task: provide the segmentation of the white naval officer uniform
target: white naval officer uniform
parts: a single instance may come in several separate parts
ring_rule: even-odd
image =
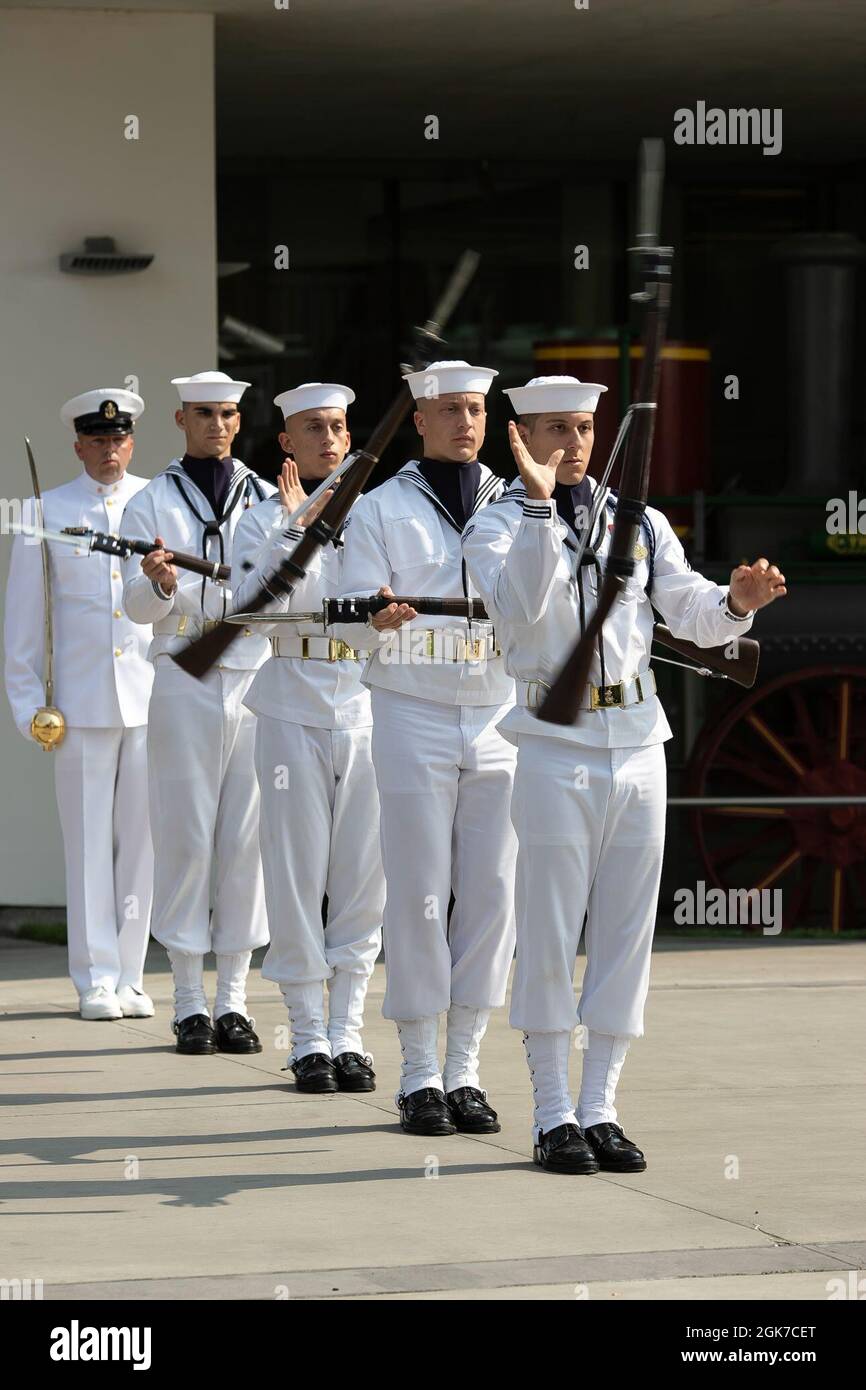
[[[385,887],[379,845],[379,802],[371,756],[372,717],[369,691],[360,683],[362,652],[352,658],[340,654],[366,643],[368,627],[354,627],[352,648],[325,635],[321,622],[257,627],[272,637],[272,655],[257,672],[244,702],[257,717],[255,756],[261,799],[260,840],[271,945],[262,966],[263,976],[280,984],[292,1020],[292,1060],[317,1052],[335,1058],[346,1052],[364,1055],[361,1032],[365,994],[380,949]],[[304,536],[302,528],[285,529],[280,498],[270,498],[243,514],[234,538],[232,584],[236,612],[243,612],[246,604]],[[277,612],[320,611],[323,599],[340,594],[343,545],[339,541],[317,549],[291,595],[278,598],[271,606]],[[322,983],[328,980],[329,1016],[325,1026]],[[328,925],[322,926],[322,903],[328,895]]]
[[[508,816],[515,752],[495,728],[511,706],[514,694],[490,625],[423,614],[396,632],[370,635],[377,642],[361,677],[372,693],[373,729],[372,750],[381,806],[381,846],[387,886],[383,931],[387,982],[383,1013],[397,1022],[404,1054],[402,1094],[429,1087],[447,1092],[478,1084],[478,1049],[492,1009],[503,1004],[514,945],[513,882],[517,842]],[[459,528],[446,514],[415,461],[410,461],[391,479],[358,500],[346,524],[342,587],[345,596],[370,595],[388,584],[396,595],[462,597],[475,594],[462,565]],[[482,464],[474,505],[476,514],[503,491],[504,483]],[[437,1049],[438,1015],[449,1012],[444,1082]],[[477,644],[478,659],[466,659],[465,638]],[[455,901],[449,924],[448,907],[452,890]]]
[[[146,727],[153,672],[146,655],[151,631],[130,621],[122,609],[122,562],[114,556],[48,541],[52,581],[54,632],[54,700],[67,722],[64,740],[53,751],[56,796],[64,844],[69,972],[80,997],[100,987],[111,995],[126,987],[141,991],[151,912],[153,857],[147,811]],[[44,604],[41,546],[30,537],[14,537],[5,608],[5,677],[7,693],[19,731],[30,739],[30,721],[36,709],[44,704]],[[78,477],[43,494],[44,527],[52,532],[79,526],[106,533],[119,533],[124,505],[147,486],[147,480],[127,473],[116,483],[101,484],[84,471]],[[24,508],[26,521],[39,524],[39,506],[31,499]],[[110,393],[124,405],[123,392]]]
[[[123,604],[132,621],[154,625],[150,654],[155,670],[148,739],[149,779],[155,858],[153,934],[169,951],[175,975],[177,1020],[207,1011],[200,984],[202,958],[210,949],[217,954],[218,990],[215,1017],[231,1012],[245,1013],[245,984],[251,951],[268,941],[258,837],[259,798],[253,759],[255,718],[243,703],[255,671],[268,655],[268,639],[243,629],[218,663],[202,680],[187,674],[170,659],[205,630],[205,626],[233,611],[229,585],[178,569],[176,590],[169,598],[141,572],[140,558],[132,557],[124,583]],[[202,554],[217,562],[231,564],[233,533],[244,510],[276,490],[235,459],[220,522],[207,499],[175,458],[137,497],[124,514],[123,525],[129,535],[163,538],[167,549]],[[210,390],[228,399],[217,385]]]
[[[577,535],[558,515],[555,501],[528,500],[519,478],[500,501],[469,523],[462,534],[464,559],[494,621],[509,674],[515,678],[518,702],[499,728],[519,748],[512,811],[519,842],[517,881],[517,955],[510,1023],[527,1034],[527,1052],[536,1092],[535,1133],[569,1123],[583,1127],[617,1120],[613,1094],[630,1039],[642,1035],[664,840],[666,768],[662,744],[671,734],[649,667],[654,604],[675,635],[708,647],[747,633],[752,618],[736,619],[726,608],[727,590],[693,572],[666,517],[649,507],[636,554],[642,557],[603,630],[604,678],[596,648],[589,678],[593,686],[623,681],[626,707],[586,710],[571,727],[539,722],[534,712],[580,632],[580,590],[573,576]],[[569,1039],[577,1021],[589,1031],[577,1117],[568,1085]],[[602,565],[609,549],[616,500],[608,491],[591,542]],[[585,915],[587,961],[581,995],[575,1012],[573,972]],[[598,569],[581,567],[586,622],[598,601]],[[652,555],[652,604],[646,592]]]

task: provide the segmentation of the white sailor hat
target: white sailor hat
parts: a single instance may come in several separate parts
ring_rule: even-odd
[[[123,388],[100,388],[78,395],[67,401],[61,409],[60,415],[63,423],[78,433],[89,434],[129,434],[133,432],[133,423],[145,410],[144,400],[138,395]]]
[[[334,383],[311,382],[302,384],[296,388],[282,392],[274,398],[274,404],[281,412],[284,419],[301,411],[319,408],[336,407],[345,410],[355,399],[355,394],[349,387]]]
[[[242,381],[235,381],[223,372],[209,371],[195,374],[189,377],[172,379],[171,384],[177,388],[182,404],[200,402],[226,402],[237,403],[251,383]]]
[[[534,377],[523,387],[504,390],[503,394],[508,396],[517,415],[559,412],[595,412],[599,398],[608,388],[603,384],[582,382],[572,375]]]
[[[435,361],[420,371],[408,373],[404,377],[415,400],[430,399],[452,393],[478,393],[486,396],[494,377],[499,374],[496,370],[472,365],[462,360]]]

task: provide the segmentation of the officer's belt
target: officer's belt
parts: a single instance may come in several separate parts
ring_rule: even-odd
[[[625,708],[647,701],[656,691],[655,673],[651,669],[641,673],[632,680],[610,683],[604,686],[589,686],[586,701],[580,708],[587,711],[595,711],[614,708]],[[515,680],[517,706],[533,709],[541,706],[550,689],[549,685],[539,680],[528,681]]]
[[[446,628],[428,629],[416,629],[411,626],[403,626],[393,634],[395,639],[386,646],[378,648],[381,653],[387,652],[387,664],[399,664],[484,661],[502,654],[493,632],[474,639]]]
[[[295,635],[291,636],[275,636],[270,639],[273,656],[278,658],[315,659],[333,662],[344,660],[359,661],[365,660],[370,652],[355,649],[339,639],[316,636]]]

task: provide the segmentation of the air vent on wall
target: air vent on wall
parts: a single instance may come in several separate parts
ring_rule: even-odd
[[[60,254],[60,268],[64,273],[105,275],[109,274],[123,274],[141,271],[151,264],[154,259],[154,254],[132,253],[121,253],[116,250],[116,243],[113,237],[86,237],[83,250]]]

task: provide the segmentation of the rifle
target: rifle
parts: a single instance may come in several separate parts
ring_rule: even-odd
[[[126,561],[133,553],[144,557],[160,547],[154,542],[101,533],[82,526],[64,528],[58,533],[39,527],[13,523],[9,530],[27,536],[86,549],[88,554],[95,552],[108,553]],[[208,559],[172,550],[172,565],[207,577],[213,580],[222,582],[230,580],[231,567]]]
[[[668,317],[673,249],[658,245],[665,148],[661,140],[644,140],[640,151],[638,235],[632,252],[643,287],[632,296],[644,310],[643,352],[635,397],[624,418],[601,485],[596,494],[601,505],[602,489],[620,445],[626,443],[615,519],[605,569],[594,613],[536,713],[540,721],[564,725],[574,725],[581,709],[597,640],[607,619],[635,569],[634,553],[646,506],[662,354]]]
[[[235,614],[226,620],[232,624],[248,626],[257,623],[320,623],[324,630],[335,624],[362,623],[393,603],[408,605],[419,614],[445,616],[472,621],[489,621],[489,614],[479,598],[443,598],[435,596],[385,596],[377,594],[363,597],[323,599],[321,609],[309,612],[266,614],[248,612]],[[732,638],[731,643],[704,649],[687,640],[674,637],[666,625],[655,622],[651,639],[699,665],[684,667],[699,675],[729,679],[746,688],[752,688],[756,678],[760,649],[759,642],[748,637]]]
[[[256,615],[274,600],[274,591],[289,595],[306,572],[306,566],[314,553],[338,535],[351,507],[412,405],[411,396],[404,383],[373,432],[368,443],[345,473],[338,488],[316,520],[308,526],[294,550],[260,588],[248,605],[249,614]],[[437,357],[443,346],[440,333],[456,307],[475,271],[480,258],[474,251],[465,251],[461,257],[431,317],[424,325],[413,330],[413,364],[403,370],[421,370]],[[207,673],[237,636],[237,625],[224,621],[172,657],[184,671],[200,679]]]

